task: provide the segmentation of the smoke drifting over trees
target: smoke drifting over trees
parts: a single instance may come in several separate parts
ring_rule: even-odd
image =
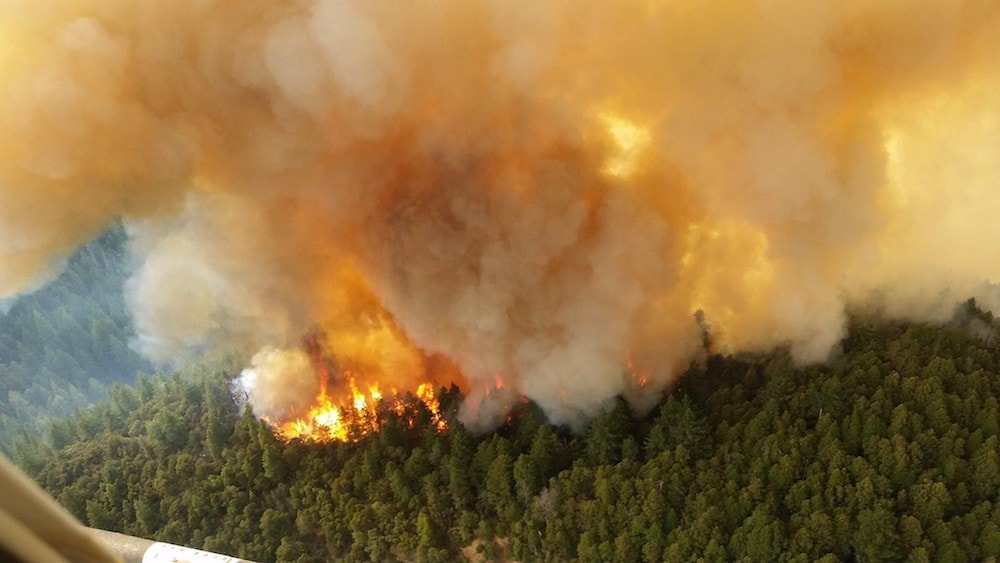
[[[119,215],[126,219],[139,265],[129,294],[144,353],[157,360],[222,343],[293,348],[309,327],[321,326],[326,350],[360,379],[399,385],[460,377],[469,394],[468,421],[488,423],[512,395],[490,392],[496,380],[536,401],[555,422],[579,422],[622,393],[639,401],[660,391],[700,351],[703,334],[692,313],[702,310],[715,344],[728,351],[788,345],[798,361],[825,360],[843,334],[847,309],[877,307],[888,314],[937,318],[969,294],[995,309],[1000,203],[993,188],[1000,177],[999,8],[988,2],[830,3],[702,2],[447,2],[436,5],[324,0],[290,2],[190,0],[156,4],[121,0],[9,1],[0,6],[0,264],[0,299],[29,291],[54,276],[69,253]]]

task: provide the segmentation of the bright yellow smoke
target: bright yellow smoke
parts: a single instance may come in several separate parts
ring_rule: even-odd
[[[129,288],[143,350],[157,360],[222,342],[293,349],[260,353],[254,363],[258,413],[294,420],[317,394],[317,384],[280,385],[311,370],[287,367],[302,334],[318,326],[328,352],[364,386],[381,380],[414,392],[420,382],[460,379],[470,394],[466,415],[471,424],[501,420],[512,396],[495,392],[494,377],[537,402],[558,422],[579,423],[623,392],[638,404],[664,389],[702,348],[697,309],[724,351],[787,345],[800,361],[824,360],[842,336],[848,306],[863,307],[877,299],[885,311],[921,317],[945,314],[952,302],[973,295],[990,306],[1000,304],[996,217],[999,161],[1000,8],[989,2],[638,2],[575,1],[402,3],[385,0],[181,0],[167,3],[130,0],[10,0],[0,7],[0,298],[33,289],[57,272],[66,254],[118,216],[126,219],[140,264]]]

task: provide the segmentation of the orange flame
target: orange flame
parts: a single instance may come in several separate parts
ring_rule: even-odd
[[[441,432],[447,429],[447,423],[442,416],[438,400],[431,385],[426,383],[418,386],[416,394],[417,398],[425,405],[431,414],[431,420],[432,424],[437,431]]]
[[[319,305],[332,313],[320,326],[306,335],[303,343],[319,384],[319,390],[308,412],[298,412],[287,420],[266,420],[281,439],[322,442],[333,441],[356,441],[378,430],[388,413],[394,413],[412,428],[415,423],[413,405],[418,400],[429,411],[432,427],[439,432],[448,428],[433,387],[439,382],[448,381],[460,384],[464,380],[453,363],[444,358],[427,355],[410,341],[371,291],[351,260],[329,263],[329,278],[337,281],[321,285],[325,302]],[[329,377],[331,373],[343,372],[340,377]]]
[[[628,357],[626,360],[627,374],[639,390],[646,388],[649,383],[649,375],[647,371],[637,369],[632,358]]]
[[[401,416],[406,414],[408,397],[393,388],[389,397],[385,397],[377,385],[370,385],[366,391],[359,390],[350,372],[344,372],[344,378],[350,390],[350,398],[340,405],[332,401],[323,386],[307,415],[288,421],[274,421],[265,419],[271,426],[276,435],[286,441],[294,439],[315,442],[343,442],[356,441],[377,431],[382,421],[380,412],[391,411]],[[419,385],[414,396],[426,407],[431,416],[431,424],[436,431],[441,432],[447,430],[447,423],[440,409],[440,405],[431,383],[424,383]]]

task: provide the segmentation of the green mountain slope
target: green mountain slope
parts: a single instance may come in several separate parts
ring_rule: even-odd
[[[977,561],[1000,556],[1000,376],[1000,350],[988,343],[993,319],[970,307],[964,321],[948,327],[898,323],[852,326],[842,357],[824,366],[795,367],[785,352],[743,357],[713,356],[705,367],[693,367],[675,392],[647,417],[635,417],[622,403],[592,422],[583,436],[547,426],[539,410],[529,404],[506,426],[487,436],[471,436],[453,419],[448,433],[436,434],[416,401],[404,417],[389,414],[380,433],[353,444],[282,443],[247,412],[241,415],[226,391],[225,369],[189,369],[182,375],[142,381],[137,392],[120,388],[111,401],[57,425],[58,449],[35,451],[29,466],[41,484],[87,524],[265,561],[451,560],[471,555],[522,560],[651,561],[837,561]],[[443,407],[453,412],[460,395],[454,390],[442,392]]]
[[[0,450],[11,454],[11,444],[27,435],[45,436],[50,419],[67,415],[75,409],[105,399],[113,382],[134,383],[137,370],[150,370],[150,365],[128,346],[134,332],[122,296],[122,286],[127,275],[126,236],[122,226],[116,226],[79,250],[71,257],[64,272],[53,282],[40,290],[16,300],[6,313],[0,314]]]

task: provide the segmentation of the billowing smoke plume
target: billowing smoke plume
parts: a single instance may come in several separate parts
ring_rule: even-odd
[[[403,388],[420,380],[458,381],[468,390],[467,421],[489,424],[520,394],[536,400],[556,422],[580,422],[621,393],[641,403],[663,389],[702,348],[698,309],[723,351],[787,345],[802,362],[826,359],[844,333],[845,310],[877,302],[888,313],[933,317],[970,294],[996,307],[1000,258],[997,183],[1000,178],[1000,7],[988,1],[729,2],[670,0],[581,2],[274,0],[7,0],[0,5],[0,299],[30,290],[55,275],[67,253],[118,216],[127,220],[140,266],[129,288],[143,351],[159,360],[224,342],[294,349],[308,329],[323,335],[323,348],[356,377]],[[252,362],[260,408],[274,416],[306,405],[316,383],[283,381],[302,377],[304,357],[267,348]]]

